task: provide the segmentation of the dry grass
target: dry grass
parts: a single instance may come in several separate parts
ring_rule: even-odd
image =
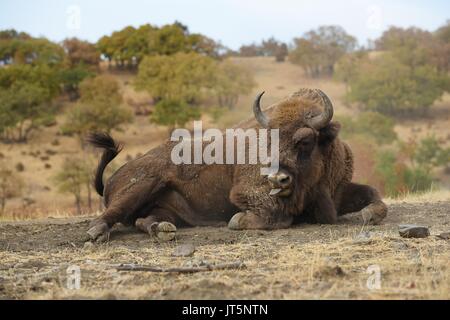
[[[87,250],[66,249],[50,255],[46,252],[26,253],[1,254],[3,264],[22,264],[34,256],[57,268],[57,272],[51,272],[49,281],[31,273],[23,280],[17,279],[16,285],[30,288],[23,298],[67,298],[71,297],[96,298],[102,297],[163,299],[168,298],[232,298],[277,299],[331,299],[336,298],[381,299],[450,299],[450,275],[448,271],[449,252],[442,240],[418,240],[400,241],[384,234],[374,238],[370,244],[355,245],[350,237],[337,238],[299,245],[295,243],[280,245],[279,241],[263,241],[252,238],[251,244],[243,240],[240,244],[206,245],[197,250],[196,259],[217,263],[239,259],[245,261],[246,269],[235,271],[219,271],[206,274],[178,275],[117,272],[110,263],[134,263],[168,266],[185,264],[184,259],[169,257],[173,246],[144,247],[136,251],[120,246],[102,246]],[[75,291],[64,289],[65,271],[69,265],[77,265],[81,267],[83,280],[81,290]],[[370,265],[380,266],[383,284],[379,290],[369,290],[366,284],[369,277],[367,270]],[[338,265],[343,271],[343,276],[333,272]],[[398,250],[399,246],[406,246],[404,250]],[[44,268],[44,275],[49,268]]]
[[[422,193],[409,193],[399,197],[395,198],[388,198],[384,199],[387,204],[404,203],[432,203],[446,201],[450,201],[450,190],[433,190],[428,192]]]
[[[30,223],[0,224],[0,298],[61,299],[73,298],[142,299],[450,299],[450,271],[448,267],[450,256],[448,241],[437,238],[437,234],[449,230],[450,222],[449,218],[450,201],[437,204],[391,204],[389,218],[380,226],[361,226],[354,217],[347,217],[337,225],[302,225],[291,229],[271,231],[232,231],[225,228],[193,228],[179,230],[176,242],[160,243],[146,235],[121,227],[114,232],[109,243],[84,247],[84,233],[89,223],[81,219],[51,220]],[[239,270],[229,270],[183,274],[175,274],[115,271],[114,264],[131,263],[167,267],[194,264],[204,261],[211,263],[231,262],[236,260],[243,261],[247,267]],[[429,224],[432,236],[422,239],[404,239],[399,236],[397,226],[401,223]],[[77,290],[67,290],[67,268],[72,265],[80,266],[81,273],[81,288]],[[171,255],[177,244],[192,243],[197,247],[193,257],[175,257]],[[370,276],[367,269],[376,264],[381,272],[381,288],[369,289],[366,284]],[[359,234],[369,232],[369,238],[358,238]]]

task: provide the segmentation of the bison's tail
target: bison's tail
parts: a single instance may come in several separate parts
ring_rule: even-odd
[[[95,147],[104,149],[104,151],[98,165],[95,176],[95,180],[94,185],[97,192],[100,196],[103,196],[104,185],[103,182],[103,174],[106,167],[118,154],[122,150],[122,146],[115,141],[109,134],[105,133],[92,133],[87,137],[86,141]]]

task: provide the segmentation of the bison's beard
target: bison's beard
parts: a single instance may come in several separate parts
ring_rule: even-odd
[[[279,207],[278,214],[282,214],[290,216],[296,216],[301,214],[304,208],[305,193],[303,188],[299,188],[295,186],[288,190],[290,194],[288,196],[284,196],[279,194],[277,196],[277,200]]]

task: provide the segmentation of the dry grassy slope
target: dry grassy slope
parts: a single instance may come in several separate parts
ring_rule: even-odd
[[[240,98],[238,105],[234,111],[226,116],[222,121],[228,125],[240,120],[245,117],[251,116],[251,105],[256,94],[264,90],[266,93],[263,99],[263,105],[269,105],[276,102],[302,87],[320,88],[330,96],[334,103],[337,114],[344,114],[348,112],[348,108],[344,106],[342,102],[345,92],[345,88],[343,84],[329,79],[313,79],[306,77],[302,68],[287,62],[281,63],[277,63],[274,58],[266,57],[256,57],[252,58],[232,58],[235,62],[241,64],[254,72],[255,79],[257,84],[253,91],[250,95]]]
[[[6,156],[6,160],[14,165],[21,161],[25,166],[25,171],[20,174],[28,184],[25,195],[34,198],[37,202],[32,208],[36,215],[46,215],[50,211],[52,216],[65,215],[72,209],[72,199],[70,195],[62,195],[55,191],[51,178],[60,167],[65,158],[75,155],[82,155],[87,157],[86,153],[80,152],[79,142],[74,138],[57,136],[60,124],[64,122],[64,116],[58,116],[58,126],[43,129],[34,135],[27,145],[8,145],[0,144],[0,152]],[[327,93],[334,102],[336,114],[354,114],[358,111],[347,107],[343,103],[345,89],[343,85],[330,79],[312,79],[305,77],[303,69],[288,62],[280,63],[275,62],[273,58],[261,57],[254,58],[234,58],[235,62],[246,66],[254,72],[257,85],[250,95],[241,97],[235,110],[225,112],[219,124],[212,124],[208,116],[204,117],[208,124],[223,127],[228,127],[251,115],[251,106],[254,96],[262,90],[266,91],[263,101],[263,105],[269,105],[286,96],[301,87],[315,87],[320,88]],[[117,166],[123,164],[127,156],[134,156],[139,153],[143,153],[155,146],[168,136],[166,129],[150,124],[146,116],[138,116],[133,124],[126,126],[124,132],[114,132],[114,136],[126,144],[123,151],[114,162]],[[431,118],[405,121],[398,124],[396,130],[401,138],[406,140],[410,137],[418,136],[422,137],[432,132],[444,141],[448,141],[450,133],[449,119],[450,107],[450,96],[446,95],[442,101],[438,102],[433,106],[432,113],[437,115]],[[151,99],[148,95],[141,92],[137,93],[132,87],[133,75],[119,73],[114,75],[120,81],[125,101],[145,102]],[[49,160],[44,161],[39,158],[29,155],[29,151],[34,152],[39,150],[42,157],[48,149],[56,151],[57,154],[49,156]],[[21,215],[29,211],[20,209],[21,199],[16,199],[7,206],[11,208],[18,208],[17,212]],[[56,137],[61,143],[57,146],[50,144]],[[50,163],[51,169],[44,169],[44,163]],[[65,109],[70,108],[71,104],[66,102]]]

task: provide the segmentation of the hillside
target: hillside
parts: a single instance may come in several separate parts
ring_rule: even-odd
[[[57,118],[57,125],[45,128],[35,133],[27,144],[0,145],[1,156],[14,166],[19,162],[24,165],[24,171],[19,173],[26,182],[27,187],[24,193],[26,203],[20,198],[14,199],[7,204],[8,215],[18,219],[50,216],[64,216],[73,213],[73,200],[71,195],[58,193],[51,179],[60,168],[65,158],[81,154],[88,156],[87,152],[81,150],[77,138],[59,135],[60,125],[65,121],[64,116],[60,114]],[[358,110],[344,104],[345,86],[331,79],[308,79],[301,68],[288,62],[278,63],[268,57],[255,57],[253,58],[232,58],[238,63],[246,66],[253,71],[257,85],[249,96],[241,96],[235,110],[225,111],[218,124],[214,124],[206,114],[204,118],[210,126],[227,127],[251,115],[251,106],[254,96],[262,90],[266,91],[263,101],[264,106],[277,101],[301,87],[313,87],[320,88],[329,95],[334,103],[336,115],[356,115]],[[406,142],[411,138],[423,137],[431,133],[435,134],[439,139],[449,145],[450,141],[450,95],[446,95],[442,101],[438,101],[431,109],[430,117],[406,120],[397,123],[395,129],[401,139]],[[157,145],[167,137],[167,129],[150,124],[147,116],[135,116],[135,122],[125,127],[124,132],[113,132],[113,136],[125,144],[124,150],[114,162],[115,166],[120,166],[128,159],[146,151]],[[151,97],[141,92],[137,93],[133,88],[133,75],[125,73],[112,73],[120,82],[125,103],[150,106]],[[444,185],[449,184],[448,173],[438,172],[440,179]],[[65,100],[61,101],[64,109],[69,109],[73,104]],[[363,162],[365,158],[356,153],[356,162]],[[356,176],[360,177],[365,173],[357,171],[365,169],[357,166]],[[96,197],[94,208],[99,208],[99,201]],[[103,68],[103,72],[108,73],[107,68]]]

